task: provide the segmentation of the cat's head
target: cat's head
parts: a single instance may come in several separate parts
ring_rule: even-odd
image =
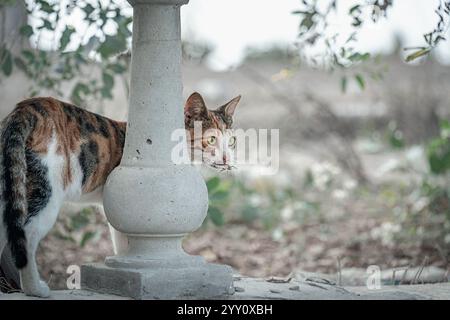
[[[203,98],[199,93],[195,92],[187,99],[184,110],[185,118],[185,129],[189,132],[188,139],[190,139],[191,157],[193,157],[196,149],[202,156],[202,162],[218,170],[230,170],[233,166],[234,152],[236,148],[237,139],[234,135],[232,128],[234,112],[241,96],[237,96],[225,104],[212,111],[207,108]],[[196,137],[194,133],[195,122],[201,122],[201,137]]]

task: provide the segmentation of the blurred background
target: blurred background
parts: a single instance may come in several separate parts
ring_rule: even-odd
[[[361,0],[343,1],[321,0],[193,0],[182,8],[183,76],[185,98],[194,90],[202,94],[211,109],[239,94],[243,96],[235,115],[235,128],[280,129],[280,168],[276,174],[268,174],[263,166],[245,167],[223,175],[204,168],[210,199],[209,215],[200,229],[185,239],[184,246],[189,253],[202,255],[209,261],[227,264],[243,275],[262,277],[301,277],[313,272],[345,285],[364,285],[368,265],[378,265],[382,271],[384,284],[449,281],[450,237],[450,116],[450,42],[445,40],[448,35],[450,2],[442,0]],[[125,0],[45,0],[2,0],[0,6],[0,118],[5,117],[18,101],[30,96],[53,95],[118,120],[126,120],[130,56],[131,8]],[[67,266],[102,260],[113,252],[106,221],[99,208],[67,205],[60,216],[57,224],[41,245],[38,261],[44,278],[54,288],[65,288]],[[394,274],[399,269],[408,271],[400,281]]]

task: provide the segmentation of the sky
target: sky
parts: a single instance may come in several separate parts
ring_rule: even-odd
[[[190,0],[189,4],[182,7],[182,38],[187,41],[208,43],[215,49],[208,64],[214,69],[223,70],[237,65],[242,61],[247,47],[268,48],[274,45],[286,46],[291,45],[295,42],[297,36],[299,21],[299,17],[291,13],[299,8],[300,0]],[[402,37],[405,46],[416,46],[424,44],[423,34],[432,30],[436,26],[437,18],[434,12],[439,0],[395,0],[394,5],[389,12],[388,18],[376,24],[369,24],[361,30],[356,48],[365,52],[391,52],[394,47],[396,34]],[[333,21],[333,30],[344,34],[349,32],[346,10],[356,1],[350,0],[339,0],[339,5],[342,9]],[[439,60],[444,63],[450,63],[450,40],[439,47],[436,52]]]
[[[301,0],[190,0],[187,5],[182,6],[181,13],[181,24],[183,41],[206,43],[215,48],[208,61],[209,66],[218,71],[235,67],[241,63],[248,48],[256,48],[263,49],[275,46],[284,47],[293,46],[297,38],[299,21],[299,16],[291,13],[299,9]],[[406,47],[424,45],[423,34],[431,31],[436,27],[437,17],[434,11],[440,0],[394,0],[394,6],[388,12],[388,17],[375,24],[368,22],[361,30],[355,48],[361,52],[382,53],[390,53],[394,48],[397,34],[402,38]],[[332,32],[347,36],[353,31],[350,27],[348,9],[358,1],[355,0],[338,0],[339,13],[331,19]],[[74,11],[65,21],[75,27],[79,35],[86,33],[86,25],[83,25],[83,14],[80,9]],[[450,64],[450,40],[442,43],[436,51],[437,58],[443,63]],[[49,33],[45,42],[45,36],[39,37],[41,46],[45,48],[58,47],[53,34]],[[123,0],[123,5],[127,14],[131,14],[131,9],[127,1]],[[75,48],[77,43],[72,43],[67,49]],[[326,3],[330,0],[319,0],[319,3]],[[60,3],[65,3],[69,0],[64,0]],[[106,2],[110,0],[100,0]]]

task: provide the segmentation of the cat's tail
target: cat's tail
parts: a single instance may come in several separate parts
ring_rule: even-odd
[[[0,190],[0,194],[3,212],[2,218],[6,228],[7,238],[16,267],[20,269],[27,265],[27,254],[25,233],[23,228],[25,219],[27,215],[26,180],[27,165],[25,149],[27,140],[36,123],[36,118],[35,116],[20,109],[17,109],[1,122],[0,137],[0,179],[1,183]]]

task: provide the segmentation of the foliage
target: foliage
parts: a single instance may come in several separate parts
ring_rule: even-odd
[[[338,69],[344,72],[341,82],[341,88],[345,93],[349,78],[353,79],[362,90],[365,86],[365,75],[378,80],[383,74],[376,68],[368,67],[362,72],[349,74],[349,67],[357,66],[374,59],[366,52],[358,52],[355,48],[355,44],[358,38],[358,33],[368,20],[377,23],[387,16],[387,12],[393,6],[393,0],[360,0],[348,8],[349,25],[352,32],[344,35],[334,32],[330,20],[337,14],[339,8],[337,0],[302,0],[299,10],[294,11],[293,14],[299,15],[300,19],[298,39],[298,47],[303,60],[310,62],[314,66],[318,66],[333,70]],[[407,62],[413,61],[430,53],[441,41],[446,40],[445,36],[450,26],[450,0],[440,0],[438,7],[435,11],[439,18],[436,28],[432,31],[424,35],[425,45],[414,48],[407,48],[404,50],[414,50],[406,58]],[[340,1],[339,5],[347,6],[344,1]]]
[[[443,257],[450,256],[450,190],[447,183],[433,176],[425,175],[421,183],[414,187],[413,191],[404,203],[400,202],[395,219],[400,228],[395,234],[395,238],[400,241],[417,242],[424,246],[429,246],[438,249]]]
[[[438,175],[447,173],[450,169],[450,122],[446,120],[441,122],[440,129],[440,136],[435,138],[428,144],[427,149],[427,153],[429,165],[431,172]]]
[[[345,188],[335,180],[336,176],[340,174],[340,169],[330,164],[324,163],[313,166],[306,174],[304,182],[298,186],[290,185],[282,185],[267,177],[262,177],[249,179],[239,175],[233,177],[221,178],[215,176],[207,180],[207,184],[210,195],[210,204],[207,220],[211,220],[215,226],[222,226],[227,223],[237,222],[247,224],[257,224],[268,230],[274,230],[284,221],[296,221],[302,224],[312,218],[321,220],[321,201],[314,196],[325,193],[329,194]],[[220,191],[220,201],[214,200]],[[345,187],[353,188],[353,185]]]
[[[76,244],[83,248],[88,242],[94,242],[100,239],[100,234],[96,227],[96,216],[97,212],[92,208],[89,207],[82,210],[69,215],[60,217],[61,221],[56,226],[56,230],[54,231],[54,235],[59,238]]]
[[[20,36],[30,42],[32,48],[25,48],[17,54],[12,53],[13,42],[0,44],[0,58],[1,73],[7,77],[11,75],[15,68],[22,71],[32,82],[30,90],[30,96],[36,95],[42,91],[49,91],[58,95],[63,95],[61,88],[63,84],[70,84],[72,88],[70,98],[74,103],[83,104],[88,97],[96,99],[111,99],[116,75],[122,76],[128,68],[128,60],[116,55],[128,49],[128,40],[131,34],[130,28],[131,18],[125,14],[122,5],[122,1],[115,0],[103,1],[98,0],[64,1],[36,0],[26,2],[27,6],[28,20],[35,23],[20,26]],[[71,16],[80,12],[83,16],[83,22],[86,31],[81,35],[69,22]],[[93,64],[98,66],[98,72],[93,72]],[[12,5],[14,1],[9,1],[7,5]]]
[[[292,13],[300,16],[300,21],[298,39],[299,52],[302,56],[302,60],[307,61],[314,66],[328,69],[333,71],[337,68],[345,73],[341,79],[341,89],[345,92],[347,88],[349,79],[352,78],[361,89],[365,89],[365,74],[375,79],[379,79],[382,75],[377,69],[369,68],[350,74],[345,74],[349,67],[359,65],[371,59],[371,55],[366,52],[359,52],[355,50],[354,46],[357,40],[358,30],[364,25],[366,12],[370,11],[371,20],[377,22],[380,18],[385,16],[387,8],[392,5],[391,1],[383,1],[373,0],[366,2],[360,1],[360,3],[349,8],[347,13],[351,20],[350,24],[354,30],[351,34],[342,35],[335,32],[329,22],[330,17],[338,12],[338,1],[334,0],[302,0],[301,5],[301,9]]]
[[[441,255],[445,257],[450,254],[450,189],[448,184],[450,164],[450,122],[446,120],[441,122],[440,128],[441,132],[439,136],[432,139],[424,146],[428,168],[424,171],[419,171],[415,168],[414,163],[399,166],[398,170],[406,170],[412,175],[417,174],[421,177],[417,181],[413,181],[406,187],[407,193],[403,196],[400,191],[396,190],[392,193],[393,197],[390,201],[394,215],[394,225],[397,227],[393,233],[394,238],[398,241],[416,242],[423,246],[427,246],[438,249]]]
[[[209,206],[208,211],[207,218],[204,223],[207,223],[209,219],[214,225],[219,226],[223,225],[225,222],[224,218],[223,209],[227,205],[230,198],[230,191],[232,187],[232,182],[221,181],[219,177],[215,176],[207,180],[207,186],[209,198]]]
[[[437,25],[434,30],[428,33],[424,34],[425,46],[414,48],[406,48],[406,50],[413,50],[413,52],[406,57],[406,61],[409,62],[426,55],[430,53],[433,49],[437,47],[440,42],[446,40],[446,35],[450,27],[450,0],[441,0],[435,12],[439,18]]]
[[[388,126],[387,135],[387,139],[389,143],[390,146],[396,149],[400,149],[404,147],[405,146],[405,142],[404,140],[402,131],[398,129],[397,125],[395,121],[391,121]]]

